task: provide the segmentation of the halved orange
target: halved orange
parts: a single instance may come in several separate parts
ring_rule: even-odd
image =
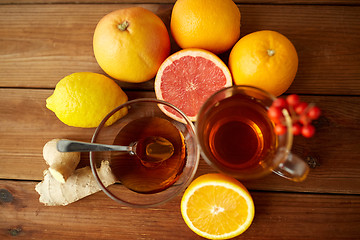
[[[240,182],[233,178],[222,174],[214,173],[203,175],[194,180],[188,187],[183,196],[181,203],[181,212],[185,222],[193,232],[201,236],[210,239],[228,239],[239,235],[249,228],[253,220],[255,211],[254,203],[250,194],[244,186]]]
[[[158,71],[155,80],[155,85],[154,87],[157,98],[168,102],[174,105],[184,112],[192,121],[196,121],[197,114],[200,108],[210,95],[221,89],[232,85],[232,79],[230,71],[223,61],[216,55],[208,51],[194,48],[192,48],[178,51],[170,56],[163,62]],[[182,118],[170,110],[171,109],[162,108],[165,114],[166,114],[174,119],[181,121]]]

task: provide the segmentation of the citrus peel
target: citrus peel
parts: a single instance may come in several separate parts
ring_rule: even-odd
[[[185,192],[181,201],[181,212],[184,220],[190,229],[200,236],[210,239],[228,239],[239,235],[249,228],[253,220],[255,210],[253,201],[251,196],[244,186],[234,178],[220,174],[205,174],[194,180],[189,186]]]
[[[229,67],[235,84],[240,85],[248,85],[260,88],[276,96],[279,96],[289,88],[293,81],[297,72],[298,66],[298,56],[294,46],[287,37],[275,31],[264,30],[251,33],[241,38],[231,50],[229,58]]]
[[[159,69],[155,79],[154,87],[157,98],[168,102],[176,106],[188,116],[191,121],[196,121],[197,114],[200,108],[210,95],[221,89],[232,85],[232,78],[229,70],[219,57],[208,51],[200,49],[191,48],[178,51],[167,58],[162,64]],[[182,117],[166,108],[162,107],[163,112],[172,118],[181,121]]]

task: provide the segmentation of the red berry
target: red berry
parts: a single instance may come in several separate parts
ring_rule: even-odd
[[[307,138],[311,138],[314,135],[315,131],[315,127],[312,125],[308,124],[308,125],[303,126],[301,132],[302,135]]]
[[[295,108],[296,109],[294,109],[297,114],[300,115],[303,113],[308,106],[309,105],[305,102],[302,102],[298,104]]]
[[[276,134],[278,135],[282,135],[285,134],[287,130],[286,126],[285,126],[281,124],[276,124],[275,126],[275,130],[274,128]]]
[[[314,120],[318,118],[319,118],[320,114],[321,114],[321,110],[318,107],[314,106],[315,107],[311,107],[308,112],[307,114],[309,118]]]
[[[300,116],[299,120],[301,124],[305,125],[309,125],[307,124],[311,123],[311,120],[307,115],[303,114],[305,115],[300,115]]]
[[[282,113],[281,109],[273,106],[271,106],[268,110],[268,115],[271,120],[275,122],[280,122],[280,121],[282,117]]]
[[[297,106],[300,102],[300,99],[298,95],[296,94],[293,94],[289,95],[286,99],[287,103],[291,106],[293,107]]]
[[[302,128],[302,126],[298,123],[294,123],[292,127],[292,129],[293,135],[297,135],[301,134]]]
[[[272,104],[272,106],[277,107],[282,109],[283,108],[287,108],[287,104],[288,105],[286,100],[283,98],[278,98],[274,100]]]

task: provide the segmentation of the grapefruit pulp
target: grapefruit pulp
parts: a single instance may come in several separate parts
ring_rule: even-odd
[[[181,50],[171,55],[163,62],[158,71],[155,80],[155,93],[157,98],[168,102],[176,106],[188,116],[192,121],[196,121],[197,114],[201,106],[212,94],[221,89],[232,85],[232,78],[229,70],[219,57],[212,53],[206,50],[192,48]],[[177,114],[169,109],[163,107],[161,110],[170,117],[176,120],[181,121],[182,118]]]

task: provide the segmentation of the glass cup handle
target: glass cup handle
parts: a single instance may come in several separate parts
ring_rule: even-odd
[[[309,172],[309,167],[307,163],[295,154],[289,153],[285,161],[281,162],[277,168],[272,171],[282,177],[283,177],[296,182],[300,182],[306,179],[307,176]]]

